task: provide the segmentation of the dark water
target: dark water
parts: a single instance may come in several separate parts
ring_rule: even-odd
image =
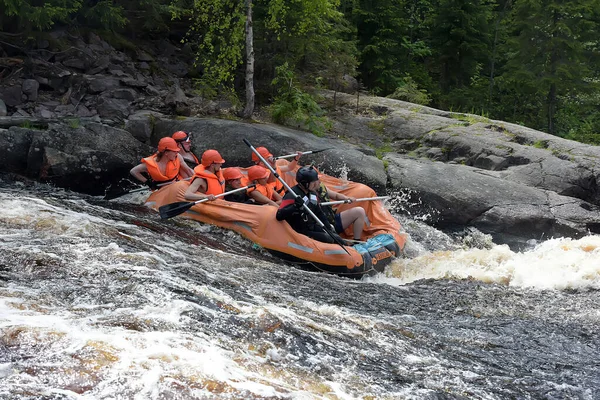
[[[3,188],[0,197],[0,399],[209,399],[213,398],[294,399],[600,399],[600,350],[599,327],[600,237],[590,237],[583,241],[554,240],[525,253],[513,253],[501,246],[479,249],[468,247],[409,219],[404,222],[413,239],[406,250],[410,259],[398,260],[386,274],[358,281],[297,269],[255,249],[234,233],[177,218],[161,222],[154,212],[125,201],[111,203],[45,188]]]

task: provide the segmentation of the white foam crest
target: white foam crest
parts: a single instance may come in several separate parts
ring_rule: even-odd
[[[219,382],[243,392],[248,391],[258,396],[278,397],[283,394],[276,388],[289,387],[284,383],[266,378],[254,369],[245,368],[244,362],[256,363],[252,356],[243,357],[221,347],[218,338],[211,338],[202,333],[190,332],[156,331],[142,332],[113,327],[99,326],[95,318],[77,316],[67,312],[55,313],[51,315],[40,314],[32,308],[22,307],[27,301],[14,297],[0,299],[0,329],[5,332],[11,330],[19,333],[19,340],[33,341],[41,347],[53,348],[67,360],[78,360],[82,363],[77,369],[84,370],[95,367],[96,363],[110,368],[103,368],[104,373],[93,394],[99,398],[110,397],[122,386],[133,393],[136,399],[159,399],[160,387],[165,379],[175,377],[186,382],[212,381]],[[142,318],[178,321],[182,311],[190,307],[187,303],[177,301],[163,307],[148,307],[135,312]],[[11,364],[1,364],[0,374],[11,376]],[[54,352],[50,351],[35,357],[54,357]],[[58,389],[46,387],[50,392]],[[37,363],[46,362],[40,359]]]
[[[538,289],[571,289],[600,288],[600,236],[592,235],[577,240],[564,238],[545,241],[532,250],[524,252],[514,252],[504,245],[486,249],[476,249],[434,252],[411,259],[397,259],[388,268],[385,275],[377,275],[368,281],[400,285],[423,279],[474,279],[486,282],[504,284],[517,287],[528,287]]]
[[[22,197],[16,199],[4,194],[0,194],[0,219],[10,223],[12,226],[23,227],[33,227],[39,231],[46,231],[57,234],[72,234],[93,232],[99,227],[111,229],[115,229],[119,227],[134,227],[125,223],[93,216],[89,214],[78,212],[55,206],[41,199]]]

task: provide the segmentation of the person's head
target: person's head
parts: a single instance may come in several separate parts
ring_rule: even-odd
[[[242,181],[243,176],[239,168],[234,167],[230,167],[223,170],[223,176],[227,183],[229,185],[235,189],[242,187]]]
[[[266,147],[259,147],[255,149],[257,150],[257,152],[272,166],[276,165],[275,164],[275,160],[273,156]],[[262,162],[256,153],[252,152],[252,161],[256,164],[258,165],[262,163]]]
[[[167,160],[171,161],[176,159],[180,150],[175,140],[170,137],[164,137],[159,141],[158,145],[158,149],[157,158],[160,160],[163,156],[167,158]]]
[[[248,169],[248,179],[253,182],[257,182],[262,185],[266,185],[267,183],[267,178],[269,177],[270,171],[265,168],[261,166],[257,165],[253,166]]]
[[[201,159],[201,163],[207,170],[209,169],[215,172],[219,170],[225,161],[217,150],[210,149],[205,151],[202,155]]]
[[[296,174],[296,181],[301,187],[307,191],[316,191],[320,184],[318,174],[316,170],[310,166],[306,166],[299,168]]]
[[[172,137],[176,142],[180,148],[186,152],[189,152],[191,149],[191,138],[190,134],[183,131],[176,131],[172,136]]]

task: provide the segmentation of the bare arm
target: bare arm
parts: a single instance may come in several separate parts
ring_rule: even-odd
[[[180,173],[183,177],[184,178],[188,178],[194,175],[194,171],[189,167],[181,155],[180,153],[178,156],[180,163]]]
[[[335,200],[350,200],[350,202],[352,202],[356,200],[354,197],[350,197],[342,194],[338,192],[333,191],[328,188],[327,189],[327,193],[330,199]]]
[[[254,199],[257,203],[262,204],[266,204],[271,205],[276,207],[280,206],[277,203],[271,200],[257,190],[252,190],[249,194],[250,197]]]
[[[146,173],[148,172],[146,163],[141,163],[134,167],[130,170],[130,174],[142,183],[147,183],[145,182],[149,179],[142,174],[142,173]]]
[[[292,171],[298,166],[298,162],[303,153],[298,151],[296,157],[293,158],[291,162],[289,162],[287,166],[283,166],[279,168],[283,172]]]
[[[193,181],[187,189],[185,193],[184,198],[189,201],[193,201],[202,200],[207,198],[210,200],[214,200],[216,196],[212,195],[208,195],[204,194],[207,189],[207,184],[205,180],[201,178],[197,178],[193,180]]]

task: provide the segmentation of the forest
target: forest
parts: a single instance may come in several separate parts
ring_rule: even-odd
[[[455,112],[463,112],[520,124],[562,137],[597,145],[600,141],[600,0],[237,0],[0,0],[0,35],[30,35],[58,28],[99,30],[129,38],[165,37],[191,45],[196,56],[193,76],[198,87],[206,93],[235,95],[245,106],[244,115],[249,116],[256,105],[269,108],[275,120],[304,115],[319,117],[323,112],[315,100],[316,88],[341,89],[349,76],[356,78],[361,91]]]

